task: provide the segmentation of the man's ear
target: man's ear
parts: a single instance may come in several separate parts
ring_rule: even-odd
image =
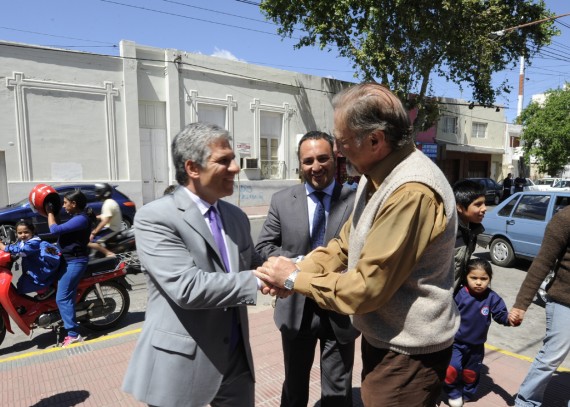
[[[187,160],[185,163],[185,168],[187,175],[191,178],[198,178],[200,174],[201,166],[199,165],[195,162],[191,160]]]
[[[380,149],[381,149],[385,142],[385,136],[383,131],[379,130],[369,133],[367,137],[370,144],[369,144],[372,150],[372,151],[376,151]]]

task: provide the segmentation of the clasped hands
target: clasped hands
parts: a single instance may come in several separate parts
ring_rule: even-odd
[[[516,308],[513,307],[510,311],[508,317],[509,322],[511,326],[519,326],[522,322],[524,318],[525,312],[524,310]]]
[[[254,270],[254,275],[262,281],[263,285],[261,289],[261,292],[266,295],[277,296],[280,298],[285,298],[293,294],[293,290],[288,290],[284,288],[284,282],[296,269],[295,263],[291,259],[281,256],[279,257],[271,257],[261,266]]]

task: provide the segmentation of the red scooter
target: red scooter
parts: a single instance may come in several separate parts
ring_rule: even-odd
[[[128,290],[132,289],[125,279],[126,273],[125,262],[114,258],[104,258],[90,262],[78,286],[76,300],[76,315],[78,323],[83,326],[97,331],[111,328],[120,322],[127,314],[130,304],[130,299]],[[28,336],[32,330],[38,327],[52,329],[58,332],[62,325],[62,320],[55,301],[55,294],[41,301],[32,296],[18,294],[15,286],[12,282],[13,275],[11,270],[13,262],[10,253],[0,251],[0,345],[3,341],[7,331],[13,334],[10,319]]]

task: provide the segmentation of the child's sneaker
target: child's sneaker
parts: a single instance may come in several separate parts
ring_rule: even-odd
[[[449,399],[448,402],[449,406],[452,407],[461,407],[464,405],[463,398],[458,398],[454,399]]]
[[[66,347],[72,344],[82,342],[84,341],[84,338],[80,335],[76,336],[78,337],[68,336],[66,336],[61,346],[62,347]]]

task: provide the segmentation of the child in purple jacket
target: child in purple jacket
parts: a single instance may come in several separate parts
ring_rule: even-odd
[[[492,268],[489,262],[483,259],[473,258],[467,264],[463,285],[454,297],[461,316],[461,325],[455,336],[450,364],[447,370],[444,387],[448,397],[448,402],[451,407],[458,407],[463,406],[464,400],[474,400],[479,381],[481,368],[484,355],[484,347],[491,322],[491,318],[502,325],[509,326],[508,311],[502,298],[489,287],[492,277]]]

